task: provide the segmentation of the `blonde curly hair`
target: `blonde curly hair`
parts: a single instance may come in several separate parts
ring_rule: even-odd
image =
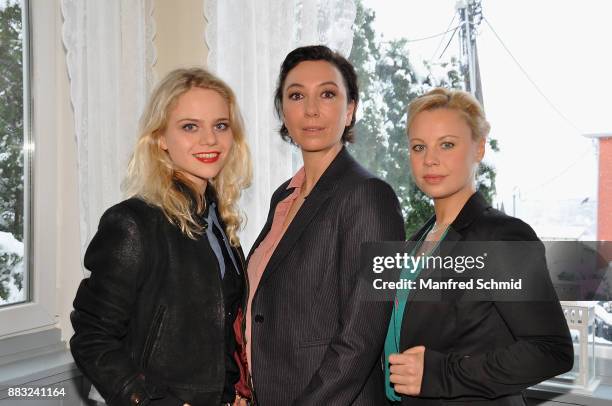
[[[197,203],[196,214],[201,214],[205,208],[205,199],[190,181],[176,169],[168,153],[161,148],[160,141],[168,124],[168,118],[179,97],[192,88],[196,87],[216,91],[227,101],[229,109],[229,124],[232,130],[234,142],[225,165],[217,177],[209,181],[217,195],[219,212],[226,226],[226,231],[233,247],[239,245],[238,231],[245,221],[236,204],[243,189],[249,186],[252,178],[252,169],[249,149],[245,139],[244,124],[233,92],[230,87],[217,77],[202,68],[176,69],[167,74],[154,90],[143,113],[140,123],[140,134],[128,167],[127,175],[123,183],[123,189],[130,198],[136,196],[155,206],[161,208],[168,220],[180,228],[183,233],[193,239],[202,234],[202,226],[194,217],[192,202],[194,197]],[[192,190],[192,197],[185,193],[181,188],[181,182]]]

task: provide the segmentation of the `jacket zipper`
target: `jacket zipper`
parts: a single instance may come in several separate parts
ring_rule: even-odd
[[[148,365],[154,348],[159,338],[160,333],[164,316],[166,312],[166,306],[162,304],[157,309],[152,321],[148,336],[145,342],[141,358],[141,364],[143,368],[146,368]]]

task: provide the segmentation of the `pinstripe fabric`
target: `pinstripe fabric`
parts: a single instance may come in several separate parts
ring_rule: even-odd
[[[293,203],[298,197],[302,184],[305,179],[305,172],[303,166],[294,176],[290,181],[288,188],[294,189],[291,194],[276,205],[270,229],[265,237],[258,245],[249,258],[248,268],[249,294],[249,299],[247,303],[246,332],[247,346],[246,345],[247,356],[249,367],[251,364],[251,347],[250,349],[252,319],[250,316],[251,300],[268,263],[283,235],[285,230],[283,230],[284,223]]]
[[[343,148],[319,180],[288,228],[269,261],[252,300],[252,376],[258,403],[264,406],[292,404],[299,405],[385,405],[382,370],[379,362],[392,304],[361,301],[356,290],[361,242],[404,239],[403,221],[396,196],[390,186],[367,172]],[[292,192],[285,182],[273,195],[267,222],[254,245],[255,249],[269,232],[276,204]]]

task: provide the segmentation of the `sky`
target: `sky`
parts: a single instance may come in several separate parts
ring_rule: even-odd
[[[496,155],[489,150],[487,158],[497,169],[497,203],[503,201],[506,211],[511,211],[513,193],[518,197],[517,206],[536,202],[541,205],[558,205],[564,201],[589,198],[592,203],[596,198],[597,176],[597,160],[594,142],[582,134],[599,133],[612,133],[612,82],[609,78],[612,67],[612,54],[608,43],[612,36],[612,0],[587,0],[576,2],[512,0],[482,0],[483,15],[536,85],[531,84],[484,21],[480,25],[477,40],[486,113],[492,127],[491,135],[498,140],[501,152]],[[396,38],[419,39],[446,31],[455,12],[456,0],[363,0],[366,6],[376,11],[375,29],[387,40]],[[428,40],[410,42],[410,53],[414,58],[431,60],[442,39],[438,37]],[[459,54],[459,44],[455,37],[442,59]],[[444,48],[451,35],[447,33],[440,49]],[[459,21],[457,17],[450,27],[455,27]],[[536,90],[537,85],[545,97]]]

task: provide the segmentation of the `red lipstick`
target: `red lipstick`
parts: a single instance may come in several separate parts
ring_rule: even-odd
[[[211,151],[209,152],[205,152],[194,154],[193,156],[199,161],[207,164],[214,163],[218,160],[220,156],[220,152],[216,151]]]

